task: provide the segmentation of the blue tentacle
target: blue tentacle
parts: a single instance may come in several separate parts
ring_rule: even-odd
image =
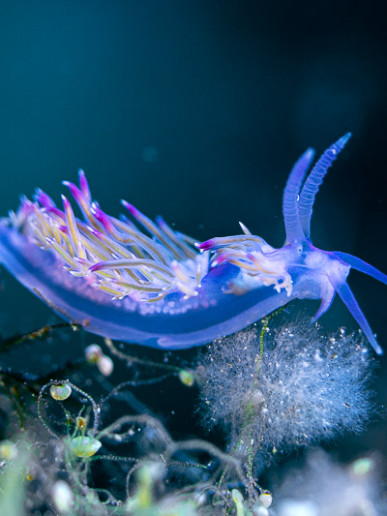
[[[335,289],[334,291],[333,287],[331,292],[327,292],[321,300],[321,303],[316,313],[312,319],[311,322],[312,323],[316,322],[330,307],[335,297]]]
[[[299,220],[297,203],[301,185],[305,175],[313,159],[314,155],[313,149],[308,149],[298,160],[295,164],[290,174],[284,191],[283,200],[283,214],[286,233],[286,239],[289,244],[304,239],[304,234]]]
[[[319,159],[306,179],[299,198],[298,206],[299,220],[304,234],[306,238],[310,238],[310,226],[313,210],[313,206],[315,199],[317,193],[329,168],[338,155],[345,146],[351,136],[350,131],[328,148]]]
[[[346,282],[337,282],[334,278],[330,277],[329,278],[336,291],[348,309],[359,325],[364,334],[378,355],[383,355],[383,350],[378,343],[366,318],[359,306],[350,288]]]
[[[336,251],[333,253],[337,257],[342,260],[353,268],[368,275],[381,282],[387,285],[387,275],[383,273],[373,266],[364,261],[359,258],[347,253],[343,252]]]

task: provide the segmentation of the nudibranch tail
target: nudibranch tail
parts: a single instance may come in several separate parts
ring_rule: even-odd
[[[240,223],[242,234],[224,237],[215,237],[201,243],[170,227],[160,216],[153,221],[127,201],[121,201],[128,214],[117,218],[109,215],[94,201],[84,172],[79,170],[79,186],[64,180],[76,204],[75,212],[69,199],[62,195],[62,209],[42,190],[37,189],[33,202],[23,197],[18,211],[0,220],[0,262],[23,284],[67,320],[84,325],[88,331],[110,338],[167,349],[180,349],[202,344],[240,330],[294,299],[320,299],[321,303],[313,321],[328,311],[337,292],[378,354],[383,352],[346,282],[351,267],[387,284],[387,276],[362,260],[346,253],[323,251],[313,246],[310,239],[310,224],[315,196],[328,169],[350,137],[349,132],[328,148],[308,174],[314,155],[313,149],[307,150],[296,163],[290,174],[283,194],[283,212],[287,242],[277,250]],[[75,216],[79,209],[83,218]]]

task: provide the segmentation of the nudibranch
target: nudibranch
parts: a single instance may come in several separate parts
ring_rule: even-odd
[[[77,218],[69,200],[62,195],[63,210],[45,193],[37,189],[33,202],[23,197],[19,209],[0,221],[0,262],[24,285],[66,320],[83,325],[87,331],[109,338],[165,349],[181,349],[203,344],[240,330],[294,299],[321,299],[321,304],[313,320],[317,320],[330,306],[337,292],[377,353],[381,354],[382,350],[346,281],[351,267],[387,284],[387,276],[360,259],[346,253],[322,251],[311,244],[310,225],[315,197],[328,169],[350,137],[349,132],[326,150],[305,178],[314,158],[314,151],[310,148],[298,159],[291,172],[283,194],[283,212],[286,234],[285,245],[278,249],[272,247],[241,224],[242,234],[228,237],[217,237],[201,243],[173,229],[159,216],[155,223],[126,201],[121,201],[128,214],[117,218],[107,215],[91,197],[89,186],[83,171],[79,172],[79,187],[69,182],[65,182],[83,218]]]

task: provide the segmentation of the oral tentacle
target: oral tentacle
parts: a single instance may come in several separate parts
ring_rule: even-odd
[[[343,252],[335,251],[333,254],[343,261],[350,265],[354,269],[364,273],[383,283],[387,285],[387,275],[378,270],[377,268],[371,265],[359,258],[347,253]]]
[[[330,277],[330,280],[336,291],[348,309],[359,325],[364,334],[378,355],[383,355],[383,350],[378,343],[366,318],[364,314],[360,308],[350,288],[346,282],[341,282],[335,281],[335,279]]]

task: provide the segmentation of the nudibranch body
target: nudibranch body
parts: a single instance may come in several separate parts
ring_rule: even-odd
[[[18,211],[0,220],[0,262],[23,284],[67,320],[84,326],[86,330],[110,338],[165,349],[179,349],[204,344],[244,328],[294,299],[322,299],[314,320],[318,319],[330,306],[337,292],[378,354],[382,352],[346,281],[351,266],[387,284],[387,276],[358,258],[342,252],[326,252],[312,246],[310,235],[310,223],[315,196],[328,169],[349,138],[348,133],[327,149],[304,180],[315,154],[312,149],[307,150],[296,163],[290,174],[283,194],[283,213],[286,232],[286,243],[276,250],[259,237],[251,234],[242,223],[242,235],[211,239],[199,244],[189,237],[174,230],[160,217],[153,222],[125,200],[121,202],[129,215],[118,218],[107,215],[92,198],[84,173],[80,170],[80,186],[64,181],[82,214],[83,220],[76,217],[68,199],[62,195],[63,209],[58,208],[52,199],[39,189],[33,201],[23,198]]]

